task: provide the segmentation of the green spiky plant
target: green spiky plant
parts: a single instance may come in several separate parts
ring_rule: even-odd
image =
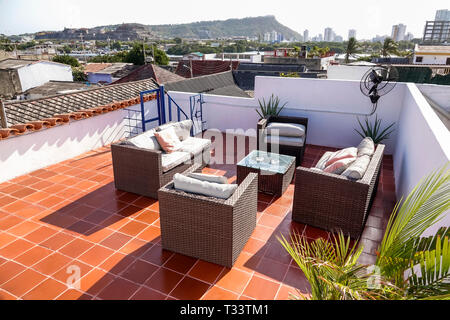
[[[450,171],[447,164],[441,169],[429,175],[416,186],[405,200],[397,203],[391,216],[383,239],[377,251],[378,256],[374,266],[361,265],[357,261],[363,249],[362,246],[350,246],[350,238],[345,238],[341,232],[330,240],[318,239],[310,243],[303,236],[294,234],[288,242],[283,236],[279,241],[302,270],[311,287],[311,295],[293,295],[294,298],[319,300],[334,299],[342,300],[349,299],[410,299],[421,300],[450,299],[450,242],[449,238],[450,228],[442,228],[431,237],[422,237],[423,232],[442,219],[444,215],[450,208]]]
[[[261,118],[265,118],[268,116],[278,116],[287,103],[284,103],[281,107],[280,104],[280,99],[272,94],[267,103],[264,97],[262,101],[258,100],[259,105],[260,109],[256,109],[256,111]]]
[[[361,131],[354,129],[362,138],[370,137],[373,141],[376,144],[380,143],[385,140],[389,138],[390,134],[394,131],[393,127],[396,123],[393,123],[383,129],[381,127],[382,120],[378,118],[376,114],[375,119],[373,124],[369,122],[369,117],[365,117],[364,124],[362,124],[359,118],[357,118]]]

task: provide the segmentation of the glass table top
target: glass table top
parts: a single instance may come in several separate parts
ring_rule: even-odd
[[[251,152],[236,165],[238,165],[269,172],[282,174],[286,173],[289,168],[294,161],[295,163],[295,157],[273,153],[258,150],[254,150]]]

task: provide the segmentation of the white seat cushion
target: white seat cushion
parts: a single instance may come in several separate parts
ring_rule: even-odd
[[[218,198],[223,199],[227,199],[234,193],[237,188],[237,184],[222,184],[203,181],[185,176],[177,173],[173,176],[174,186],[175,189],[180,190],[191,193],[199,194]]]
[[[355,162],[353,162],[341,175],[352,179],[361,180],[364,175],[368,167],[371,160],[370,156],[366,155],[365,155],[358,157]]]
[[[222,184],[228,184],[228,181],[226,177],[222,176],[218,176],[206,174],[196,173],[189,173],[188,176],[190,177],[198,180],[212,182]]]
[[[139,148],[153,150],[158,150],[156,151],[162,150],[160,145],[154,135],[155,130],[152,129],[145,132],[136,136],[125,141],[124,140],[124,144],[128,145],[132,145]]]
[[[304,146],[304,137],[300,137],[282,136],[278,136],[266,135],[264,138],[265,143],[276,144],[289,146],[302,147]]]
[[[185,152],[175,151],[176,152],[168,153],[163,153],[161,157],[162,165],[163,172],[166,172],[187,161],[191,161],[191,156],[189,153]]]
[[[267,125],[266,130],[267,134],[270,135],[275,135],[277,134],[281,136],[296,137],[301,137],[305,136],[306,129],[304,125],[292,123],[286,123],[272,122]]]
[[[187,139],[181,142],[181,146],[179,150],[180,151],[187,152],[194,156],[199,154],[208,147],[211,146],[211,141],[207,139],[204,139],[192,137],[188,137]]]

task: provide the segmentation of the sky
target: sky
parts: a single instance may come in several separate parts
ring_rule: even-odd
[[[311,37],[324,32],[324,28],[331,27],[337,34],[347,38],[349,29],[357,29],[357,39],[370,39],[376,35],[390,35],[394,24],[402,23],[407,25],[407,32],[411,32],[416,37],[421,37],[426,20],[433,20],[437,9],[450,9],[449,0],[429,0],[425,1],[409,0],[343,0],[339,1],[333,0],[308,1],[240,0],[217,1],[211,0],[182,1],[178,0],[159,1],[151,0],[30,0],[0,0],[0,33],[8,35],[42,31],[61,30],[65,27],[69,28],[90,27],[112,24],[129,23],[133,22],[145,24],[174,24],[210,20],[220,20],[268,15],[274,15],[279,22],[302,34],[307,28]]]

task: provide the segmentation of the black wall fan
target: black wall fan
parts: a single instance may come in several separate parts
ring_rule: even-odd
[[[394,89],[398,80],[398,72],[396,68],[391,66],[376,66],[367,71],[362,78],[360,83],[360,87],[361,91],[365,96],[369,97],[373,105],[372,111],[369,116],[373,115],[376,111],[378,102],[381,96],[385,95]]]

